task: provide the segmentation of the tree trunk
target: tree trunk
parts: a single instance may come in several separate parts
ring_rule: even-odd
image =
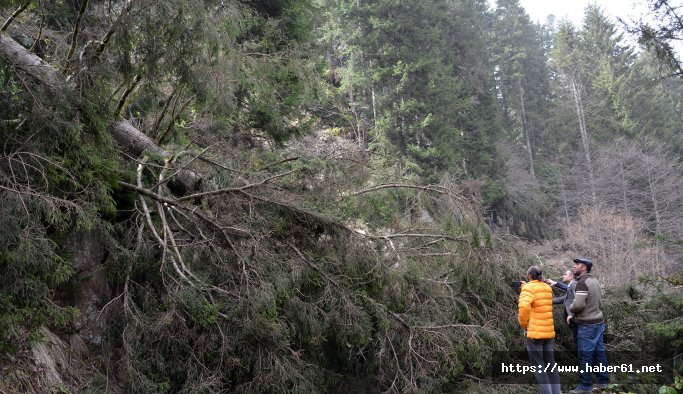
[[[129,121],[124,120],[115,123],[110,126],[109,130],[114,139],[122,146],[127,153],[135,157],[139,157],[145,151],[163,158],[171,158],[172,154],[166,150],[160,147],[149,137],[133,126]]]
[[[655,188],[653,176],[653,167],[648,159],[646,163],[647,167],[647,173],[649,190],[651,199],[653,206],[653,213],[655,221],[655,237],[661,235],[662,231],[661,224],[660,211],[657,197],[657,193]]]
[[[627,192],[628,188],[628,182],[626,176],[626,170],[624,166],[624,162],[622,158],[620,158],[619,161],[621,177],[621,187],[623,208],[626,215],[630,215],[628,204]]]
[[[588,170],[589,180],[589,184],[591,192],[592,202],[594,205],[596,202],[596,196],[594,178],[592,162],[590,154],[589,144],[582,98],[581,95],[581,87],[578,81],[574,78],[572,78],[572,88],[574,96],[577,115],[579,123],[581,139],[585,158]]]
[[[660,208],[658,202],[657,196],[657,192],[655,188],[653,176],[653,165],[650,159],[646,160],[648,183],[651,198],[653,206],[653,211],[655,222],[655,237],[656,257],[652,263],[653,265],[653,272],[658,272],[659,260],[660,240],[660,236],[662,232],[661,221]]]
[[[376,95],[374,82],[370,84],[371,88],[371,101],[373,117],[372,126],[373,124],[373,132],[377,133],[376,132],[377,122],[377,110]],[[369,63],[370,68],[370,72],[372,72],[373,67],[372,60],[370,60]]]
[[[31,53],[25,48],[13,39],[4,34],[0,34],[0,57],[11,64],[15,67],[29,74],[43,83],[54,89],[62,90],[66,89],[75,90],[75,86],[66,82],[63,75],[55,68],[39,57]]]
[[[564,181],[561,175],[560,176],[561,198],[562,198],[563,206],[564,210],[565,222],[567,226],[570,224],[569,212]]]
[[[59,70],[30,52],[10,37],[0,34],[0,58],[11,64],[16,68],[28,74],[57,92],[69,94],[73,92],[73,97],[77,97],[75,86],[67,81]],[[108,129],[116,142],[122,146],[125,151],[136,157],[146,151],[164,158],[171,158],[173,154],[155,144],[155,142],[124,119],[113,123]],[[179,180],[182,184],[185,192],[189,193],[199,190],[201,177],[189,170],[182,170],[178,175]]]
[[[535,173],[534,168],[532,147],[530,141],[529,131],[527,125],[527,120],[525,108],[524,93],[524,89],[520,79],[518,82],[520,97],[522,128],[525,140],[528,155],[529,165],[529,170],[531,177],[535,179]]]

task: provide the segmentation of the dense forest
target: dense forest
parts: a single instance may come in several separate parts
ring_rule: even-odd
[[[577,256],[592,258],[603,292],[609,351],[647,352],[680,365],[683,342],[683,73],[678,43],[683,36],[680,0],[649,0],[649,13],[638,20],[613,20],[597,5],[587,6],[581,25],[551,17],[543,24],[534,23],[517,0],[239,0],[1,0],[0,13],[0,393],[433,392],[538,392],[534,385],[496,385],[489,372],[493,352],[526,349],[517,321],[517,290],[510,285],[534,263],[542,266],[547,277],[558,278]],[[670,385],[619,385],[613,392],[677,392],[674,380]],[[556,349],[568,348],[572,339],[558,312]]]

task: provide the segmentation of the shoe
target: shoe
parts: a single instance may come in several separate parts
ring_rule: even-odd
[[[610,385],[608,384],[596,384],[594,385],[593,386],[593,390],[600,391],[604,389],[609,389],[610,387]]]
[[[592,388],[588,389],[582,389],[578,388],[573,390],[572,390],[567,394],[592,394]]]

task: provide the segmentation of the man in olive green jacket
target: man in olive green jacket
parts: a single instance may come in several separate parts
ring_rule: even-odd
[[[574,300],[570,307],[570,311],[574,314],[573,318],[578,325],[578,341],[579,367],[582,372],[579,376],[579,386],[574,390],[570,391],[570,394],[592,394],[592,375],[586,367],[609,366],[603,342],[605,327],[601,305],[601,289],[598,280],[590,276],[593,264],[589,259],[580,258],[574,260],[573,272],[577,278]],[[607,372],[596,373],[598,386],[606,386],[609,382],[609,376]]]

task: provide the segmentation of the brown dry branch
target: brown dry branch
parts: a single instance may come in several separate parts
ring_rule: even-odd
[[[187,206],[181,203],[175,198],[161,195],[140,185],[134,185],[123,181],[119,181],[118,184],[130,190],[136,191],[138,193],[159,202],[172,206],[176,209],[181,210],[198,217],[203,221],[209,224],[227,237],[227,234],[243,237],[249,237],[252,235],[246,230],[238,227],[222,225],[202,212],[200,207],[196,206]]]
[[[295,161],[299,159],[299,157],[290,157],[282,159],[276,162],[270,163],[263,166],[257,169],[257,171],[264,171],[275,166],[290,162]]]
[[[179,202],[198,199],[204,197],[220,194],[225,194],[229,193],[242,192],[246,190],[255,188],[263,185],[273,180],[292,174],[299,170],[292,170],[284,173],[277,174],[257,182],[238,187],[223,188],[221,189],[204,192],[197,193],[178,198],[177,201]]]
[[[441,240],[448,240],[456,242],[461,242],[469,244],[471,241],[471,237],[467,236],[463,236],[455,237],[449,235],[441,234],[414,233],[413,233],[396,233],[398,234],[380,235],[366,235],[366,237],[374,239],[382,239],[389,240],[395,238],[435,238]]]

